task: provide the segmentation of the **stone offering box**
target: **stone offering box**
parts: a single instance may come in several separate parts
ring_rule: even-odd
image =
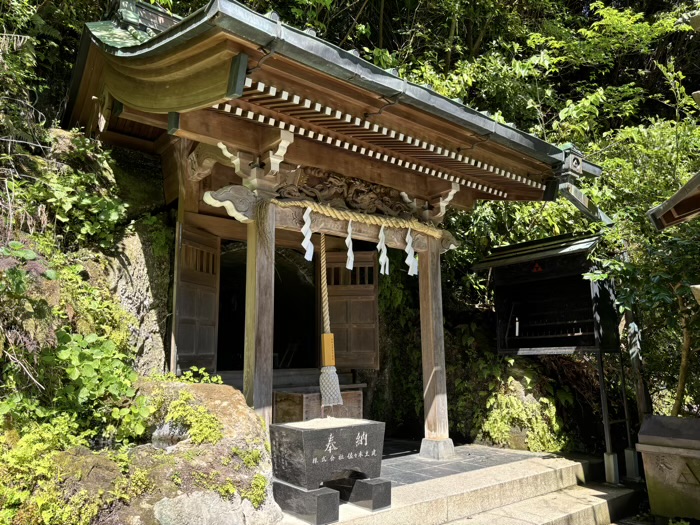
[[[315,525],[322,525],[338,521],[340,500],[373,510],[389,507],[391,502],[391,482],[380,479],[385,423],[361,419],[344,419],[326,418],[299,422],[271,425],[270,430],[273,470],[274,477],[273,488],[275,500],[284,511]]]
[[[664,416],[651,416],[646,418],[639,431],[637,449],[642,454],[647,487],[652,514],[667,518],[685,518],[700,519],[700,418],[680,418]]]

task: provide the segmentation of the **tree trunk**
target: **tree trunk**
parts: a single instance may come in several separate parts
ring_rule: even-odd
[[[447,45],[447,54],[445,62],[445,68],[444,73],[448,74],[451,66],[452,56],[452,52],[456,31],[457,25],[458,11],[456,8],[451,21],[451,23]]]
[[[639,328],[634,321],[633,313],[628,310],[625,314],[623,322],[623,328],[621,336],[626,332],[626,338],[627,342],[626,346],[630,359],[632,380],[634,387],[638,413],[639,423],[643,422],[646,416],[652,414],[652,403],[648,388],[643,373],[643,363],[641,353],[641,338]]]
[[[379,23],[379,48],[382,49],[384,48],[384,18],[385,0],[381,0],[380,4]]]
[[[679,295],[678,300],[681,312],[681,325],[683,337],[682,346],[681,361],[678,384],[675,396],[675,399],[671,414],[673,417],[678,416],[682,407],[690,361],[691,339],[688,314],[683,312],[684,306],[682,298]]]

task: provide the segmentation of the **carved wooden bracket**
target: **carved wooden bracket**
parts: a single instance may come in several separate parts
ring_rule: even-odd
[[[257,202],[261,197],[256,196],[252,190],[240,185],[230,185],[215,191],[207,191],[203,197],[205,203],[215,207],[222,207],[227,211],[228,215],[243,223],[255,222],[255,211]],[[300,232],[304,224],[303,215],[304,207],[278,207],[276,214],[276,228]],[[342,237],[347,236],[347,221],[336,219],[319,214],[314,214],[312,222],[312,232]],[[353,238],[377,243],[380,226],[361,223],[353,221]],[[406,245],[406,237],[407,229],[389,227],[385,229],[386,245],[391,248],[404,249]],[[447,231],[443,231],[441,239],[441,253],[456,248],[460,243]],[[427,238],[426,234],[413,231],[414,238],[413,247],[416,252],[421,252],[427,250]]]
[[[219,148],[208,144],[200,143],[196,147],[188,157],[188,171],[187,176],[190,181],[197,182],[205,178],[210,175],[215,164],[219,163],[223,165],[233,167],[233,163]]]
[[[270,198],[276,196],[276,189],[280,183],[280,171],[284,169],[292,169],[283,163],[287,149],[294,139],[294,135],[286,130],[279,130],[279,134],[262,148],[263,152],[259,155],[255,155],[248,152],[239,151],[235,154],[230,152],[223,143],[219,143],[218,147],[223,155],[227,158],[231,166],[233,166],[238,176],[242,178],[244,185],[258,195]]]
[[[250,223],[254,221],[255,206],[258,199],[249,188],[239,185],[231,185],[219,189],[215,191],[208,191],[204,193],[203,198],[204,202],[209,205],[215,207],[223,207],[227,211],[228,215],[243,223]]]
[[[97,118],[97,128],[99,133],[106,131],[111,115],[114,101],[109,92],[105,89],[99,99],[99,106]]]
[[[427,218],[435,224],[441,223],[446,213],[449,204],[460,189],[460,185],[453,182],[450,190],[447,190],[433,197],[430,201],[432,208]]]

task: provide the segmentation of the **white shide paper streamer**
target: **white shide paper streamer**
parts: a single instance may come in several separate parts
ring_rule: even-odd
[[[377,245],[377,250],[379,251],[379,255],[380,273],[384,275],[389,275],[389,260],[387,254],[387,248],[385,242],[385,229],[382,224],[379,234],[379,241]]]
[[[352,270],[354,266],[354,258],[352,238],[352,221],[348,221],[347,236],[345,242],[348,250],[347,255],[346,267],[348,270]]]
[[[304,236],[302,243],[302,247],[305,248],[305,258],[307,261],[311,261],[313,257],[314,250],[314,246],[311,240],[312,231],[311,230],[311,208],[307,207],[303,215],[304,224],[301,231]]]
[[[405,261],[408,267],[408,275],[413,276],[418,274],[418,261],[414,251],[413,244],[413,238],[411,233],[411,229],[409,227],[406,237],[406,244],[405,251],[407,255]]]

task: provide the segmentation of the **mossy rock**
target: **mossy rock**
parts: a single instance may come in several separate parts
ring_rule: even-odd
[[[141,381],[141,390],[160,406],[154,417],[154,425],[163,421],[174,403],[196,409],[216,424],[219,431],[215,438],[198,444],[190,437],[164,449],[148,444],[121,451],[107,450],[96,452],[84,447],[75,447],[57,454],[53,463],[55,470],[38,484],[16,515],[14,525],[151,525],[217,525],[222,524],[273,525],[282,519],[282,513],[272,497],[272,471],[264,424],[248,406],[239,391],[223,385],[191,384],[156,381]],[[41,516],[52,515],[48,521]]]
[[[158,449],[149,444],[136,447],[120,458],[107,451],[97,452],[81,447],[57,454],[55,462],[58,474],[55,480],[40,484],[17,515],[23,525],[37,523],[42,512],[55,512],[58,517],[51,521],[52,525],[167,525],[188,524],[217,525],[221,523],[260,524],[274,524],[281,520],[282,514],[272,497],[270,458],[264,447],[251,442],[243,445],[237,440],[223,438],[218,443],[197,445],[182,442],[166,451]],[[223,523],[220,516],[226,516],[229,521]]]
[[[140,393],[153,399],[158,409],[151,422],[152,431],[166,423],[167,409],[171,403],[179,398],[184,391],[193,397],[193,404],[202,406],[217,419],[221,426],[222,437],[239,443],[244,447],[251,443],[255,443],[262,451],[267,440],[267,432],[261,420],[247,404],[244,397],[240,391],[228,385],[161,381],[144,378],[139,381],[138,386]]]
[[[225,437],[215,444],[208,443],[199,445],[183,442],[171,447],[166,451],[157,449],[150,445],[136,447],[129,455],[129,467],[131,472],[147,472],[150,490],[135,498],[126,504],[117,505],[95,522],[100,525],[134,524],[145,525],[168,525],[187,524],[217,525],[221,523],[275,523],[281,519],[281,512],[272,499],[271,483],[271,460],[265,449],[254,444],[245,445],[247,451],[255,450],[261,459],[258,464],[248,466],[240,454],[240,442]],[[238,516],[228,522],[220,522],[220,516]],[[201,512],[204,507],[211,511]]]

